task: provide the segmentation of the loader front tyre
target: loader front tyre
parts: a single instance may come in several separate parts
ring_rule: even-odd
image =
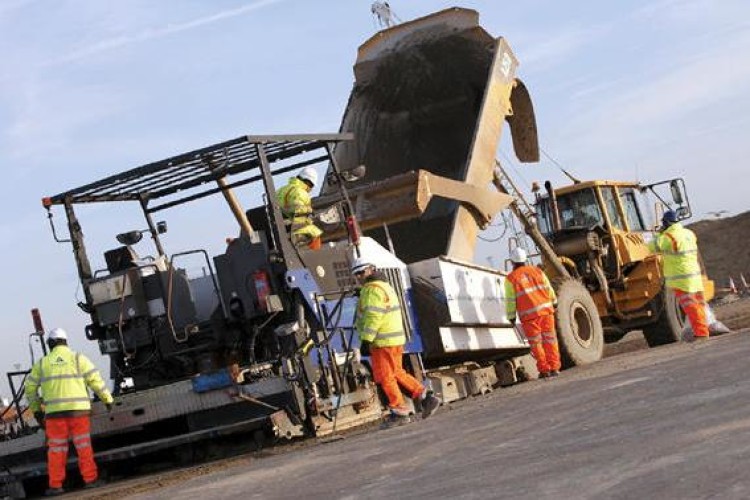
[[[604,346],[604,335],[601,320],[595,303],[591,295],[581,282],[573,279],[564,279],[553,282],[557,297],[558,304],[556,314],[557,333],[563,367],[567,368],[596,362],[602,358]]]
[[[665,289],[656,299],[658,306],[659,315],[655,322],[643,327],[643,333],[646,341],[649,347],[655,347],[682,341],[682,332],[686,320],[684,315],[680,309],[674,292],[670,289]]]

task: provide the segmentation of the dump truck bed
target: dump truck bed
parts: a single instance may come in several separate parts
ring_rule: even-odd
[[[341,130],[354,133],[356,141],[336,147],[336,158],[344,171],[364,163],[368,167],[365,182],[382,180],[413,170],[422,169],[441,176],[483,187],[489,184],[504,121],[508,117],[513,133],[516,153],[522,161],[537,161],[538,155],[533,108],[524,87],[515,77],[517,61],[506,41],[492,36],[478,25],[478,13],[472,10],[453,8],[381,31],[360,46],[354,70],[356,80],[342,121]],[[471,261],[480,224],[467,209],[454,200],[434,200],[424,215],[418,219],[403,221],[389,228],[396,252],[405,262],[410,263],[441,255]],[[372,229],[371,235],[383,242],[382,231]]]

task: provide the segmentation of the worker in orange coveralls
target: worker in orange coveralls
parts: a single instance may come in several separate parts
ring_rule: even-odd
[[[513,264],[513,270],[506,278],[505,287],[506,314],[511,322],[515,323],[517,315],[520,319],[523,331],[531,347],[531,352],[535,360],[541,378],[558,377],[561,366],[559,350],[555,327],[555,317],[556,295],[545,273],[537,267],[527,264],[527,253],[521,248],[517,247],[512,250],[510,258]]]
[[[661,232],[649,245],[650,251],[661,253],[665,286],[673,291],[681,308],[687,316],[692,327],[695,341],[709,340],[709,328],[703,291],[703,282],[701,269],[698,257],[697,239],[694,233],[680,224],[676,212],[669,210],[663,214]]]
[[[399,386],[403,387],[409,396],[422,402],[422,418],[427,418],[440,406],[440,400],[429,391],[415,378],[403,369],[402,360],[406,339],[398,297],[384,275],[376,271],[374,264],[361,257],[354,260],[351,270],[361,287],[357,308],[357,317],[355,327],[360,337],[360,349],[363,355],[370,356],[374,381],[380,385],[387,397],[390,414],[386,427],[408,422],[410,410],[406,405]]]
[[[110,412],[114,400],[93,363],[85,356],[70,349],[67,345],[67,333],[61,328],[55,328],[49,333],[47,342],[51,351],[33,366],[25,384],[25,396],[37,422],[45,430],[48,448],[48,465],[49,487],[45,493],[46,497],[64,494],[63,483],[65,479],[69,442],[72,441],[78,454],[79,466],[86,488],[99,486],[97,466],[95,462],[90,433],[90,422],[91,404],[88,389],[94,390]],[[41,388],[41,400],[38,393]]]

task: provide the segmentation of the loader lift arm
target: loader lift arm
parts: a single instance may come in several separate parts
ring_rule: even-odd
[[[469,210],[480,228],[486,227],[497,213],[512,203],[512,197],[473,185],[433,174],[425,170],[418,170],[409,172],[380,181],[358,186],[350,190],[349,194],[359,225],[363,231],[417,218],[423,215],[434,196],[459,202]],[[324,209],[343,201],[340,192],[321,196],[313,200],[313,205],[316,210]],[[346,228],[341,224],[325,233],[324,238],[328,240],[335,240],[345,235]]]
[[[552,265],[556,273],[562,278],[571,278],[571,275],[555,252],[553,248],[542,234],[534,220],[534,213],[531,207],[520,192],[507,174],[498,160],[496,160],[496,166],[493,172],[493,184],[498,191],[511,196],[513,201],[509,205],[510,210],[523,226],[525,231],[538,248],[546,261]]]

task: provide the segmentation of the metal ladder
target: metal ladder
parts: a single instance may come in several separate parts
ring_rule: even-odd
[[[530,257],[540,257],[540,253],[537,246],[527,232],[526,228],[536,224],[536,214],[533,208],[528,202],[511,178],[507,173],[498,159],[496,159],[493,174],[493,183],[497,189],[501,192],[512,196],[513,200],[509,207],[514,216],[521,222],[521,228],[517,227],[510,218],[509,230],[512,234],[509,246],[513,240],[520,247],[525,250]]]

